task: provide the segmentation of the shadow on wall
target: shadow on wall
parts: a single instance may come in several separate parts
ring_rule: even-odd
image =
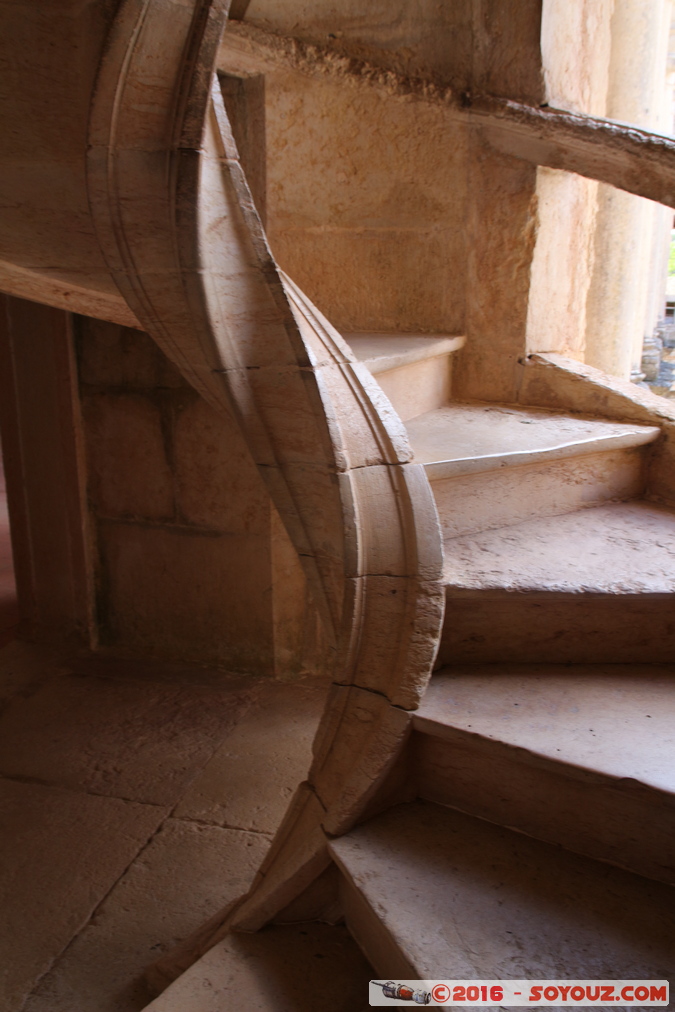
[[[10,530],[4,470],[0,454],[0,648],[14,638],[17,623],[19,619],[14,572],[10,534]]]

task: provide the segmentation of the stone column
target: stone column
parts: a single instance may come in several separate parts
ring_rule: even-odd
[[[587,302],[585,362],[624,379],[638,375],[649,305],[649,277],[652,260],[656,205],[602,183],[598,189],[598,209],[595,234],[595,264]],[[663,112],[668,34],[672,0],[620,0],[615,6],[611,24],[611,52],[606,116],[649,129],[659,129]]]
[[[532,263],[527,322],[527,352],[555,352],[583,361],[586,330],[586,307],[593,266],[593,240],[597,207],[598,182],[568,172],[539,166],[537,173],[537,240]],[[552,107],[599,116],[605,116],[607,97],[611,43],[610,27],[615,0],[577,0],[573,5],[567,0],[547,0],[543,7],[541,47],[547,103]]]
[[[70,641],[95,647],[98,635],[94,618],[94,578],[91,540],[87,514],[83,433],[71,313],[0,294],[0,419],[15,572],[22,633],[37,641]]]

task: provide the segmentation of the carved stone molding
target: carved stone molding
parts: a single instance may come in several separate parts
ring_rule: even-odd
[[[119,10],[101,66],[91,112],[88,164],[89,198],[100,245],[113,278],[136,317],[188,379],[215,408],[234,416],[306,570],[333,651],[334,679],[341,686],[317,735],[315,767],[306,788],[317,803],[293,808],[266,863],[263,877],[246,905],[249,924],[274,914],[273,896],[288,903],[288,856],[307,831],[307,811],[313,812],[319,841],[324,837],[320,825],[339,833],[354,822],[391,762],[408,719],[404,711],[416,707],[432,671],[443,619],[442,555],[440,530],[433,498],[423,469],[413,463],[404,427],[379,387],[327,320],[277,267],[270,251],[243,172],[213,67],[227,11],[221,0],[128,0]],[[294,829],[293,811],[305,813]]]

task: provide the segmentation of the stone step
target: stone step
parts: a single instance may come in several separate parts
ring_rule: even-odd
[[[465,344],[465,336],[364,333],[349,333],[342,335],[358,359],[366,365],[376,378],[398,413],[404,421],[445,404],[449,401],[451,389],[451,355]]]
[[[231,934],[210,950],[146,1007],[147,1012],[229,1012],[240,1009],[249,1012],[313,1012],[320,1007],[323,1012],[358,1012],[367,1005],[368,986],[372,970],[344,927],[313,922],[291,925],[270,925],[255,934]]]
[[[446,543],[445,579],[447,606],[438,665],[465,663],[669,663],[675,656],[675,511],[639,499],[630,503],[615,503],[453,539]]]
[[[670,884],[675,885],[675,666],[631,665],[552,665],[494,666],[447,668],[435,675],[413,720],[411,755],[419,795],[576,852],[607,861]]]
[[[329,844],[343,875],[342,895],[347,925],[381,979],[669,979],[675,971],[675,891],[669,887],[434,804],[420,801],[393,808]]]
[[[586,419],[538,409],[513,407],[506,405],[456,403],[435,409],[408,422],[407,427],[416,461],[423,463],[434,491],[446,539],[521,522],[532,518],[566,513],[611,500],[634,498],[644,492],[646,449],[661,435],[658,427]]]

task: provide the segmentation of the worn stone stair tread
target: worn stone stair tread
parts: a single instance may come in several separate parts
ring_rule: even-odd
[[[635,665],[548,665],[487,665],[446,668],[435,674],[413,719],[415,730],[443,738],[454,739],[458,733],[492,740],[539,757],[631,785],[639,783],[658,790],[664,802],[675,807],[675,666]]]
[[[146,1008],[148,1012],[231,1012],[235,1008],[249,1012],[314,1012],[320,1007],[323,1012],[351,1012],[362,1007],[367,997],[372,970],[344,927],[313,922],[284,925],[270,925],[255,934],[230,935],[211,949]]]
[[[617,979],[666,979],[675,972],[675,894],[672,888],[434,804],[420,801],[395,807],[329,844],[345,880],[347,923],[380,975],[406,974],[411,979]],[[375,917],[383,929],[378,940],[369,939],[367,925]]]
[[[450,354],[460,349],[466,341],[465,336],[447,335],[429,335],[370,333],[348,333],[342,335],[358,359],[365,364],[374,375],[429,358],[434,358]]]
[[[450,591],[560,592],[564,594],[598,594],[611,595],[636,594],[669,595],[675,591],[675,511],[640,499],[629,502],[607,504],[559,516],[539,518],[515,525],[455,538],[446,543],[445,583]]]
[[[661,431],[658,427],[581,418],[534,408],[523,408],[506,405],[474,403],[453,403],[418,416],[406,423],[416,462],[423,463],[430,480],[524,464],[644,445],[657,439]]]

